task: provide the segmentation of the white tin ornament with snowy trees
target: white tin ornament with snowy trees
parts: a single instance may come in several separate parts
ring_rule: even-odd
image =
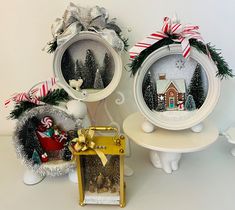
[[[144,61],[134,79],[134,96],[138,107],[149,122],[156,126],[171,130],[180,130],[190,128],[199,124],[210,114],[216,105],[220,94],[220,80],[216,76],[217,68],[207,55],[201,53],[193,47],[191,48],[190,57],[186,59],[182,56],[182,49],[180,45],[176,44],[162,47],[150,54]]]
[[[59,78],[59,82],[64,89],[75,99],[81,99],[88,102],[92,102],[101,100],[107,97],[114,91],[118,84],[120,80],[122,72],[122,63],[119,52],[114,49],[99,33],[88,31],[83,31],[74,36],[66,42],[59,46],[56,50],[54,56],[54,60],[53,64],[55,76]],[[69,80],[82,81],[82,85],[79,89],[70,84]],[[86,93],[84,97],[84,92]]]

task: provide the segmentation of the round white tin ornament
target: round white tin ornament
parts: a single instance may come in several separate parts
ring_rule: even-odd
[[[216,77],[217,67],[208,56],[196,50],[195,48],[191,47],[190,57],[187,59],[183,59],[181,45],[177,44],[173,44],[171,45],[162,47],[150,54],[142,64],[135,76],[134,83],[134,94],[135,100],[139,109],[149,122],[150,122],[156,126],[171,130],[180,130],[192,127],[200,123],[212,112],[218,101],[220,93],[220,80]],[[202,78],[205,91],[205,99],[201,107],[192,111],[187,111],[184,109],[185,101],[180,106],[181,100],[178,101],[179,106],[174,107],[174,103],[170,103],[179,98],[169,97],[175,93],[171,92],[169,93],[166,103],[168,102],[166,111],[161,111],[151,110],[145,102],[143,90],[143,84],[147,74],[150,70],[153,81],[162,80],[159,76],[164,75],[164,77],[172,87],[167,88],[179,89],[184,90],[185,100],[188,93],[187,87],[189,87],[196,65],[199,65],[202,70]],[[158,92],[161,88],[161,95],[156,92],[158,99],[158,103],[165,97],[166,99],[166,93],[164,93],[164,85],[168,83],[166,81],[159,81],[154,89]],[[179,81],[183,79],[185,82],[185,87]]]
[[[98,33],[88,31],[84,31],[77,34],[56,49],[54,56],[53,67],[55,76],[59,79],[59,85],[65,89],[73,98],[82,100],[88,102],[92,102],[101,100],[107,97],[114,91],[118,84],[121,78],[122,70],[122,62],[119,53]],[[102,75],[103,65],[104,58],[107,53],[109,61],[109,69],[108,76],[111,80],[102,88],[95,89],[94,86],[87,88],[80,87],[80,78],[74,78],[66,72],[68,68],[62,65],[63,56],[67,53],[70,57],[70,59],[75,67],[76,62],[82,65],[83,71],[85,67],[84,65],[86,58],[87,50],[91,50],[96,60],[97,68],[97,73]],[[66,78],[66,76],[69,77],[71,76],[71,78]],[[71,71],[77,71],[72,69]],[[83,80],[87,79],[82,78]]]

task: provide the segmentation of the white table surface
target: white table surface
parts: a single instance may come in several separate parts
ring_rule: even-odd
[[[130,115],[124,120],[123,127],[124,131],[133,141],[139,145],[149,149],[158,151],[167,152],[183,153],[199,151],[207,147],[213,143],[217,140],[219,134],[218,129],[214,126],[212,122],[206,121],[203,122],[204,127],[202,133],[194,133],[189,129],[177,131],[172,131],[160,128],[156,128],[154,132],[150,133],[146,133],[141,129],[141,125],[145,118],[141,115],[142,114],[138,112]]]
[[[131,157],[126,159],[129,166],[133,168],[135,172],[132,177],[126,177],[126,194],[127,206],[123,209],[128,210],[153,210],[157,209],[162,210],[235,210],[235,204],[234,200],[235,190],[235,158],[228,153],[233,145],[229,144],[225,138],[221,137],[216,142],[207,149],[199,152],[183,154],[183,158],[187,156],[181,164],[180,169],[170,176],[162,171],[158,170],[151,166],[148,156],[148,150],[131,142]],[[40,184],[33,186],[27,186],[23,184],[22,179],[24,168],[20,160],[16,158],[16,154],[12,142],[11,137],[3,136],[0,139],[0,210],[79,210],[113,210],[122,209],[117,206],[105,206],[89,205],[82,207],[78,205],[78,192],[77,185],[70,182],[66,176],[54,178],[46,178]]]

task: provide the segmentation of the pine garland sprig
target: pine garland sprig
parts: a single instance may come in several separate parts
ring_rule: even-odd
[[[57,105],[61,102],[64,101],[69,100],[69,96],[65,90],[61,89],[57,89],[55,90],[50,92],[45,96],[39,99],[41,101],[47,104],[53,105]],[[9,118],[12,119],[18,119],[24,112],[29,110],[35,107],[39,106],[39,105],[32,103],[28,101],[22,101],[18,103],[17,103],[14,108],[10,113]]]
[[[119,36],[119,37],[122,41],[124,45],[124,49],[127,53],[129,45],[128,42],[129,39],[122,36]]]
[[[10,112],[10,114],[8,118],[13,119],[18,119],[22,114],[23,113],[26,111],[31,109],[37,106],[37,105],[28,101],[23,101],[19,102],[19,103],[15,105],[14,109]]]
[[[174,41],[169,37],[168,37],[161,40],[149,47],[144,50],[137,56],[135,58],[129,65],[130,69],[131,69],[132,75],[135,75],[140,67],[144,61],[148,56],[149,55],[156,50],[164,46],[169,45],[174,43]]]
[[[229,77],[234,77],[234,74],[232,73],[232,69],[230,69],[228,64],[223,57],[221,52],[217,52],[222,50],[217,49],[209,43],[208,42],[207,47],[208,49],[212,59],[215,63],[217,65],[218,71],[216,72],[216,76],[220,78],[221,80],[225,78],[226,79]],[[198,51],[202,52],[205,54],[207,54],[207,50],[205,44],[201,42],[194,39],[190,39],[189,41],[191,46],[195,47]]]
[[[48,48],[47,53],[53,53],[56,49],[58,47],[56,39],[55,41],[51,42],[48,44]]]
[[[67,92],[63,89],[57,89],[55,90],[50,92],[45,96],[40,99],[42,101],[47,104],[54,105],[58,105],[60,102],[69,100],[69,96]]]
[[[163,39],[154,44],[148,48],[144,50],[137,56],[135,58],[129,65],[132,75],[135,75],[146,58],[154,51],[164,46],[167,46],[171,44],[180,44],[177,42],[175,42],[171,39],[174,39],[173,35]],[[221,52],[216,52],[219,51],[219,50],[207,43],[207,47],[210,53],[212,59],[215,63],[217,66],[218,70],[215,75],[221,79],[222,79],[230,77],[234,77],[234,74],[232,73],[232,69],[229,68],[228,64],[224,59],[221,54]],[[195,47],[197,50],[207,55],[207,50],[205,44],[195,39],[190,39],[189,41],[191,46]]]

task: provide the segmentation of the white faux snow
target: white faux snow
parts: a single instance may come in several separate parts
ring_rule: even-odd
[[[165,80],[156,80],[156,86],[158,95],[159,94],[164,94],[171,83],[173,83],[173,84],[177,89],[179,93],[185,93],[186,91],[185,84],[185,80],[183,79],[167,80],[167,79]]]
[[[98,193],[96,192],[92,193],[88,191],[85,191],[85,195],[84,202],[86,204],[104,204],[119,205],[120,201],[120,197],[119,192],[114,193],[106,192],[102,193]]]
[[[197,110],[191,111],[168,111],[158,112],[154,110],[153,113],[157,117],[162,119],[163,120],[172,120],[174,121],[188,119],[196,114]]]

